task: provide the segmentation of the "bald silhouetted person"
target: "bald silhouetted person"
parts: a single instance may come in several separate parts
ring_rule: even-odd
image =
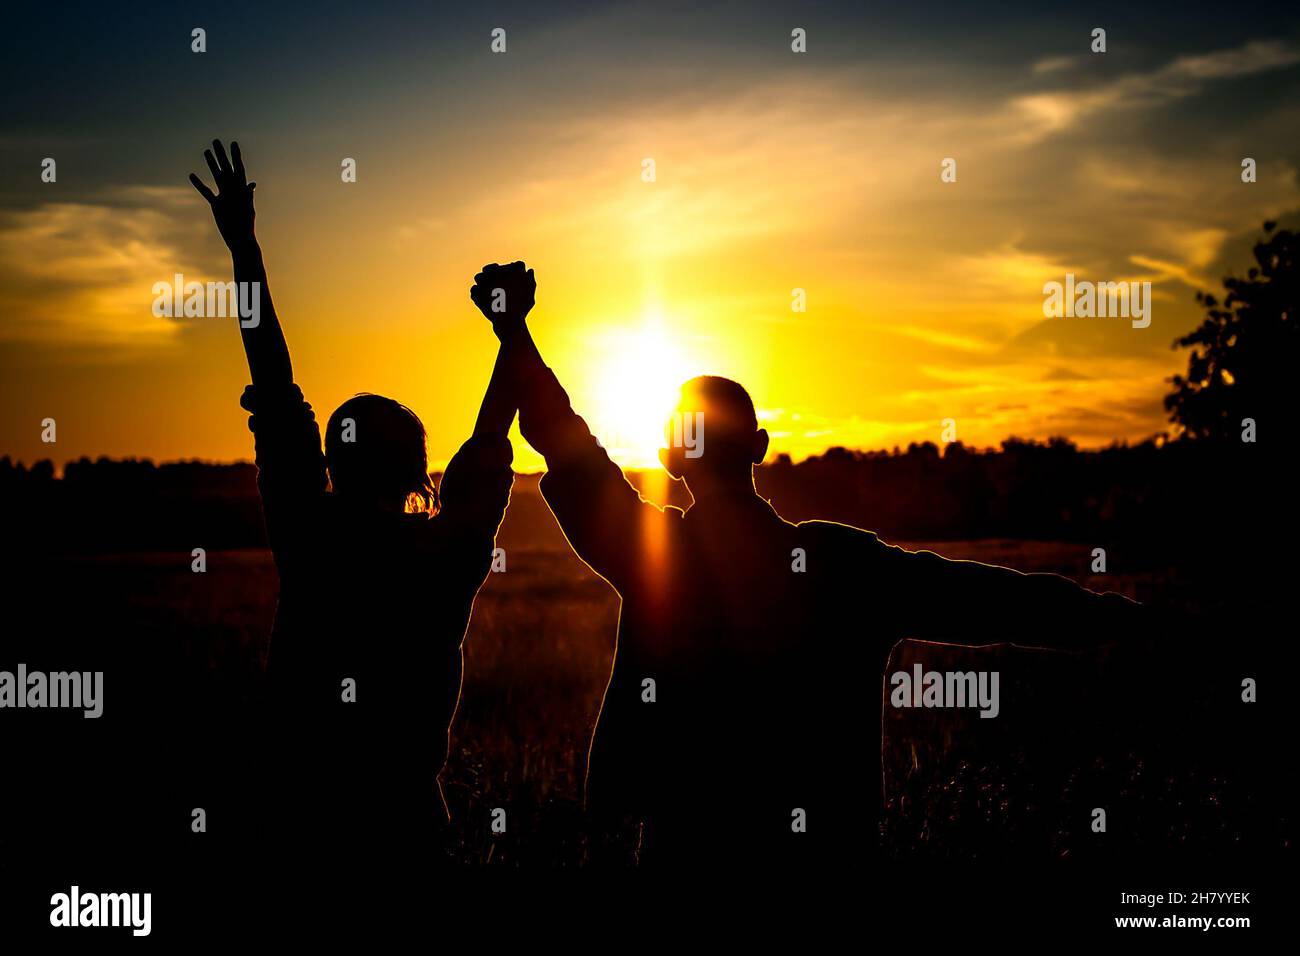
[[[734,381],[708,375],[685,383],[659,458],[670,475],[686,483],[695,501],[688,511],[644,501],[571,408],[565,390],[542,361],[522,317],[511,312],[511,302],[531,307],[535,288],[531,271],[517,264],[484,267],[471,294],[495,328],[518,384],[522,435],[547,459],[541,491],[578,556],[617,590],[622,600],[615,660],[591,744],[585,798],[598,832],[634,837],[643,864],[784,865],[852,857],[875,846],[880,808],[881,680],[891,650],[900,639],[914,637],[971,645],[1011,642],[1066,648],[1094,647],[1113,637],[1109,628],[1139,608],[1119,595],[1097,595],[1058,575],[1032,574],[888,546],[873,533],[826,521],[789,523],[755,492],[752,468],[763,461],[769,444],[747,392]],[[505,313],[484,307],[497,288],[504,292]]]

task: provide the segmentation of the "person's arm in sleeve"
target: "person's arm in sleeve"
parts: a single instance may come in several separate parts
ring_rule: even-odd
[[[507,370],[507,357],[503,346],[498,350],[472,435],[448,463],[438,487],[438,524],[443,534],[452,538],[451,545],[462,558],[458,565],[475,589],[483,582],[490,569],[497,531],[510,503],[510,489],[516,477],[511,467],[513,453],[508,436],[517,404],[515,384]]]
[[[279,562],[294,543],[305,545],[301,532],[308,530],[314,507],[326,490],[327,478],[319,428],[311,408],[294,382],[287,344],[270,296],[265,266],[255,234],[253,194],[256,184],[248,183],[238,143],[232,142],[230,158],[219,140],[213,140],[213,148],[203,153],[217,188],[215,193],[194,173],[189,180],[208,203],[220,233],[231,254],[239,309],[240,332],[253,384],[246,389],[240,403],[250,413],[249,428],[254,433],[259,487],[270,542]]]
[[[474,591],[483,583],[491,568],[496,535],[509,502],[513,478],[511,444],[504,435],[476,434],[464,443],[445,468],[439,487],[439,511],[434,522],[442,534],[439,540],[457,556],[452,565],[459,580]]]
[[[644,558],[639,542],[652,538],[656,526],[669,520],[662,510],[643,500],[575,412],[556,376],[545,364],[524,320],[536,294],[532,271],[517,263],[507,266],[488,266],[477,276],[470,296],[489,320],[502,343],[502,355],[518,393],[521,434],[545,458],[548,470],[541,483],[542,492],[572,547],[585,562],[620,589]]]
[[[316,517],[316,508],[327,489],[328,480],[319,427],[312,409],[297,386],[291,383],[277,388],[248,385],[240,399],[241,407],[251,413],[247,424],[254,435],[258,487],[270,544],[278,559],[297,541],[306,547],[306,535]]]
[[[929,551],[910,551],[880,542],[878,560],[882,578],[900,605],[912,636],[947,643],[976,646],[1003,643],[1047,649],[1081,651],[1124,639],[1143,629],[1150,614],[1143,606],[1114,592],[1095,593],[1060,575],[1048,573],[1024,573],[1004,567],[965,560],[951,560]]]
[[[518,406],[517,386],[510,375],[506,350],[503,344],[498,351],[471,438],[464,443],[445,469],[439,485],[439,510],[435,523],[459,558],[454,565],[463,574],[465,583],[476,590],[489,572],[495,545],[495,535],[504,517],[513,483],[513,452],[507,436]],[[531,300],[526,304],[516,303],[525,313],[531,306]]]

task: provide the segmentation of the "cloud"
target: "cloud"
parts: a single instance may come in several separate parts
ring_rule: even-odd
[[[1084,381],[1090,380],[1090,376],[1083,375],[1078,372],[1065,367],[1056,367],[1047,372],[1043,377],[1043,381],[1054,382],[1061,382]]]
[[[1036,62],[1032,67],[1032,72],[1037,75],[1060,72],[1076,68],[1082,64],[1085,57],[1074,55],[1072,56],[1058,56],[1046,57]]]
[[[1165,279],[1174,279],[1197,291],[1209,291],[1214,287],[1214,283],[1205,277],[1192,273],[1190,269],[1179,264],[1163,261],[1149,257],[1134,255],[1129,258],[1134,264],[1156,273],[1151,281],[1161,281]]]
[[[153,283],[170,280],[177,271],[201,281],[208,275],[188,250],[202,247],[211,225],[195,215],[194,203],[182,188],[127,187],[107,191],[94,202],[52,202],[0,214],[0,306],[9,318],[0,328],[0,337],[10,341],[101,348],[163,346],[173,342],[179,331],[178,324],[152,316]]]
[[[1011,101],[1011,109],[1024,124],[1018,135],[1026,142],[1035,142],[1076,125],[1083,119],[1104,110],[1156,107],[1173,100],[1197,94],[1210,81],[1241,77],[1300,64],[1300,50],[1282,41],[1250,41],[1241,47],[1204,54],[1179,57],[1158,70],[1128,75],[1091,89],[1051,91],[1020,96]],[[1041,61],[1033,68],[1036,74],[1055,73],[1059,66],[1040,69],[1046,61]]]
[[[1161,79],[1169,81],[1195,81],[1240,76],[1293,65],[1300,62],[1300,51],[1281,41],[1254,41],[1239,48],[1196,56],[1184,56],[1176,60],[1157,75]]]
[[[922,342],[968,355],[982,355],[994,353],[998,348],[998,343],[972,334],[963,334],[947,330],[906,325],[899,325],[882,330],[889,333],[901,335],[916,339]]]
[[[297,290],[312,320],[290,323],[305,374],[415,382],[409,330],[435,328],[454,363],[479,345],[462,290],[479,263],[507,255],[535,260],[544,287],[537,325],[557,343],[552,356],[576,395],[593,388],[584,350],[600,329],[636,320],[647,301],[662,300],[673,340],[711,369],[746,382],[773,409],[777,448],[807,455],[832,444],[872,447],[936,437],[942,417],[956,417],[962,440],[992,445],[1007,435],[1068,434],[1101,442],[1159,429],[1163,380],[1186,360],[1168,344],[1200,318],[1189,289],[1218,281],[1226,249],[1246,262],[1236,240],[1300,203],[1295,171],[1282,155],[1260,156],[1261,181],[1242,185],[1236,167],[1255,129],[1285,128],[1286,107],[1258,104],[1272,114],[1244,116],[1238,93],[1206,104],[1205,137],[1168,135],[1169,111],[1135,114],[1142,123],[1119,123],[1119,111],[1168,104],[1227,79],[1289,68],[1299,57],[1285,42],[1254,42],[1225,51],[1178,56],[1151,71],[1100,79],[1095,56],[1048,57],[1007,76],[975,70],[947,86],[932,77],[900,83],[896,65],[875,59],[852,67],[815,57],[788,69],[741,59],[733,67],[617,58],[606,84],[552,68],[562,95],[545,96],[547,74],[520,73],[510,83],[535,95],[523,110],[465,100],[465,125],[407,122],[408,141],[377,143],[371,163],[387,172],[340,193],[336,175],[308,176],[269,153],[257,173],[275,200],[261,211],[283,306]],[[194,327],[153,319],[151,286],[178,271],[197,279],[226,276],[209,215],[187,188],[132,187],[0,214],[0,336],[65,350],[73,342],[107,353],[149,348],[163,362]],[[1096,280],[1151,279],[1160,299],[1149,331],[1114,323],[1042,321],[1042,284],[1068,272]],[[480,387],[466,378],[427,392],[445,405]],[[950,155],[960,162],[958,182],[941,183],[938,163]],[[454,447],[451,425],[431,425],[431,443]],[[791,312],[790,289],[807,288],[809,312]],[[641,162],[657,160],[657,182],[641,181]],[[181,357],[200,369],[209,355],[194,347]],[[359,328],[354,314],[383,317]]]

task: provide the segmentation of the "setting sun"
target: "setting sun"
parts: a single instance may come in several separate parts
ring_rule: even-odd
[[[664,425],[676,402],[680,385],[699,372],[682,355],[659,315],[651,311],[638,328],[614,330],[600,340],[598,348],[603,360],[600,364],[602,371],[596,385],[598,405],[590,415],[592,430],[605,446],[614,460],[626,468],[654,467],[658,462],[658,451],[663,445]]]

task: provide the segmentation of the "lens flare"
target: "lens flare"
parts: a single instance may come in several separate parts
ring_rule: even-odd
[[[658,462],[658,450],[663,446],[664,426],[676,403],[680,385],[697,372],[678,348],[658,317],[651,313],[639,328],[613,332],[605,343],[596,393],[599,407],[591,417],[593,431],[616,462],[625,467],[638,468],[655,467]]]

